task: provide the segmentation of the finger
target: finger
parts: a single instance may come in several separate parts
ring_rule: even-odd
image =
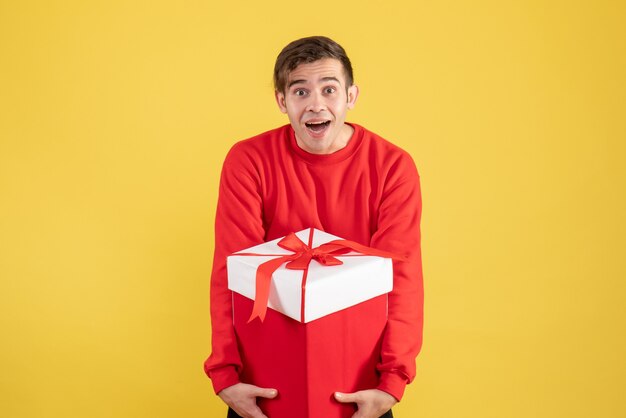
[[[347,393],[335,392],[334,395],[335,399],[340,402],[345,403],[356,403],[358,399],[358,395],[355,393]]]
[[[375,415],[375,416],[371,414],[372,410],[371,412],[370,410],[368,414],[368,410],[359,407],[355,413],[353,414],[351,418],[378,418],[379,416],[380,415]]]
[[[240,411],[234,408],[232,408],[238,415],[244,418],[268,418],[261,410],[258,406],[255,405],[251,407],[253,408],[247,408]]]
[[[353,415],[351,418],[377,418],[381,416],[383,414],[374,414],[372,410],[371,409],[367,409],[359,408]]]
[[[251,418],[268,418],[261,410],[261,409],[257,407],[253,414],[252,413]]]
[[[253,391],[253,395],[257,397],[270,398],[268,399],[275,398],[279,392],[275,389],[271,388],[265,388],[255,387],[257,388]]]

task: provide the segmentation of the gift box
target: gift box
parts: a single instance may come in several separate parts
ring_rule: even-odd
[[[387,318],[387,293],[391,290],[393,281],[391,255],[341,239],[318,230],[308,229],[282,239],[271,241],[235,254],[227,259],[229,287],[233,292],[233,320],[243,367],[240,376],[242,382],[279,390],[275,399],[258,398],[258,405],[269,418],[350,418],[356,410],[356,405],[338,403],[333,396],[334,392],[353,392],[377,387],[379,377],[376,367],[380,360],[380,351]],[[272,269],[268,283],[258,285]],[[266,284],[269,290],[258,290]]]
[[[257,302],[256,308],[264,314],[267,307],[301,322],[306,323],[391,291],[393,283],[392,259],[379,256],[393,256],[387,253],[351,242],[313,228],[309,228],[283,238],[264,243],[236,253],[227,258],[228,282],[229,289]],[[261,280],[265,280],[265,295],[257,296]],[[264,278],[258,276],[266,266],[271,270]]]

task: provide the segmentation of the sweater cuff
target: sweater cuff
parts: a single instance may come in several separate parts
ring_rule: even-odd
[[[377,389],[388,393],[394,397],[398,402],[401,401],[405,389],[408,382],[406,378],[402,376],[392,372],[382,372],[380,378],[379,383]]]
[[[240,382],[239,376],[234,366],[226,366],[224,367],[207,371],[207,375],[208,375],[212,382],[213,388],[216,395],[224,389]]]

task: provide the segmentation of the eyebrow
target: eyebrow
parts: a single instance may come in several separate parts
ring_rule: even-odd
[[[287,87],[289,88],[296,84],[303,84],[307,82],[307,80],[301,79],[290,81]],[[326,82],[330,81],[334,81],[340,84],[340,83],[339,79],[333,76],[328,76],[330,77],[323,77],[320,81]]]

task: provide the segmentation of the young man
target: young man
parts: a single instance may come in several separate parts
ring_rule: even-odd
[[[356,404],[355,418],[392,417],[390,408],[401,399],[406,385],[415,378],[415,359],[422,346],[423,294],[420,241],[421,198],[418,173],[411,158],[407,153],[359,125],[345,122],[347,111],[354,107],[359,91],[354,83],[351,63],[342,47],[327,37],[310,37],[297,40],[286,46],[278,56],[274,71],[275,95],[279,109],[288,116],[290,124],[238,143],[230,151],[223,165],[216,219],[216,247],[211,283],[212,354],[205,363],[205,371],[212,380],[215,392],[229,407],[229,417],[267,418],[256,404],[257,397],[273,398],[278,395],[276,388],[260,388],[241,381],[242,361],[233,324],[232,294],[227,287],[226,258],[231,253],[311,227],[369,246],[408,257],[408,261],[394,262],[394,287],[388,298],[388,316],[379,350],[375,353],[377,385],[354,393],[333,393],[337,402]]]

